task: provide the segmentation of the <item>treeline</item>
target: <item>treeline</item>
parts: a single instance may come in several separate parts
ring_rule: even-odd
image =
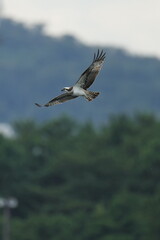
[[[138,115],[133,118],[123,115],[111,118],[109,123],[97,128],[89,122],[81,124],[67,117],[63,117],[43,124],[38,124],[33,121],[18,122],[13,125],[16,133],[15,137],[11,139],[0,136],[0,197],[6,197],[13,196],[17,198],[19,202],[19,206],[12,211],[12,240],[76,240],[148,240],[152,239],[156,240],[160,239],[160,146],[160,121],[153,116],[149,115]],[[2,210],[0,210],[0,229],[2,229]]]

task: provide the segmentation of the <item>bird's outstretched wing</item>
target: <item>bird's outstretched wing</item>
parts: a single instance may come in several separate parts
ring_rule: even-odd
[[[34,104],[39,107],[43,107],[43,106],[47,107],[58,104],[65,102],[72,99],[76,98],[78,96],[74,96],[68,93],[63,93],[65,94],[62,94],[54,98],[47,103],[43,105],[36,103]]]
[[[101,52],[98,50],[97,54],[94,54],[93,62],[92,63],[82,74],[79,79],[76,83],[75,85],[76,85],[84,89],[86,89],[90,87],[94,81],[97,75],[101,69],[103,65],[103,61],[104,63],[106,53],[102,50]]]

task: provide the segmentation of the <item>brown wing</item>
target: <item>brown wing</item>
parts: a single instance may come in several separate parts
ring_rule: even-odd
[[[76,98],[76,96],[74,96],[68,93],[63,93],[65,94],[62,94],[54,98],[47,103],[43,105],[41,105],[37,103],[34,104],[39,107],[45,106],[46,107],[47,107],[58,104],[65,102],[72,99]]]
[[[97,54],[94,54],[93,62],[92,63],[82,74],[79,79],[76,83],[76,85],[77,85],[82,88],[85,89],[89,88],[91,86],[95,79],[97,75],[101,69],[103,65],[103,61],[104,63],[106,53],[102,50],[101,52],[98,50]]]

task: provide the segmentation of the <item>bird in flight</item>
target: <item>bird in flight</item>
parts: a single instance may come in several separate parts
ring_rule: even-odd
[[[102,50],[101,53],[98,49],[97,54],[94,54],[94,56],[93,60],[91,64],[82,74],[77,82],[73,86],[69,87],[65,87],[60,91],[62,91],[66,92],[52,99],[47,103],[43,105],[36,103],[34,104],[39,107],[45,106],[43,107],[47,107],[65,102],[72,99],[82,96],[89,101],[91,101],[99,95],[99,92],[88,91],[87,89],[91,86],[102,67],[104,62],[106,53]]]

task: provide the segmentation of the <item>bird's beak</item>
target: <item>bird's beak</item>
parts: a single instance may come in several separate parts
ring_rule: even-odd
[[[60,90],[63,91],[66,89],[64,88],[62,89]]]

